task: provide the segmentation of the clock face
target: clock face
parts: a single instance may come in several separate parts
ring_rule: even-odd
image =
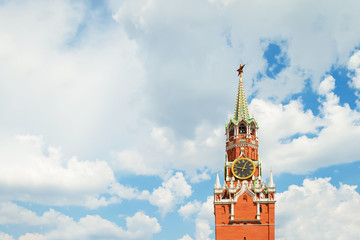
[[[255,170],[255,164],[250,159],[244,158],[240,158],[236,160],[235,161],[232,166],[232,172],[235,177],[239,179],[245,179],[249,178],[254,174]]]

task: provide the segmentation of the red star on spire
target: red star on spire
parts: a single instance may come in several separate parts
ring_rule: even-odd
[[[242,72],[243,74],[243,69],[245,65],[245,63],[243,66],[241,63],[239,69],[237,69],[238,73],[238,76],[241,76]]]

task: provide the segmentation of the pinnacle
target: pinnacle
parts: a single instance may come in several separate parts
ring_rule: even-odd
[[[216,183],[215,184],[215,188],[217,189],[221,188],[219,177],[219,175],[217,171]]]
[[[272,168],[270,171],[270,177],[268,187],[271,188],[275,188],[275,185],[273,179]]]

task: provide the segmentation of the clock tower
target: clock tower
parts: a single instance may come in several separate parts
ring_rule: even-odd
[[[242,74],[244,65],[240,64],[239,73],[239,83],[234,115],[225,126],[226,136],[226,153],[224,169],[224,183],[222,187],[220,183],[219,174],[217,174],[214,190],[214,202],[215,228],[216,240],[231,240],[235,239],[242,240],[275,240],[275,201],[274,197],[275,187],[271,171],[268,185],[262,177],[261,164],[259,159],[258,148],[258,125],[254,117],[250,117],[243,83]]]

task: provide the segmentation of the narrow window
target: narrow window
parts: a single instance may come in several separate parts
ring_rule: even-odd
[[[239,127],[239,133],[241,134],[245,134],[246,132],[246,126],[243,124],[242,123]]]
[[[233,129],[229,131],[229,137],[233,137],[234,135],[234,130]]]

